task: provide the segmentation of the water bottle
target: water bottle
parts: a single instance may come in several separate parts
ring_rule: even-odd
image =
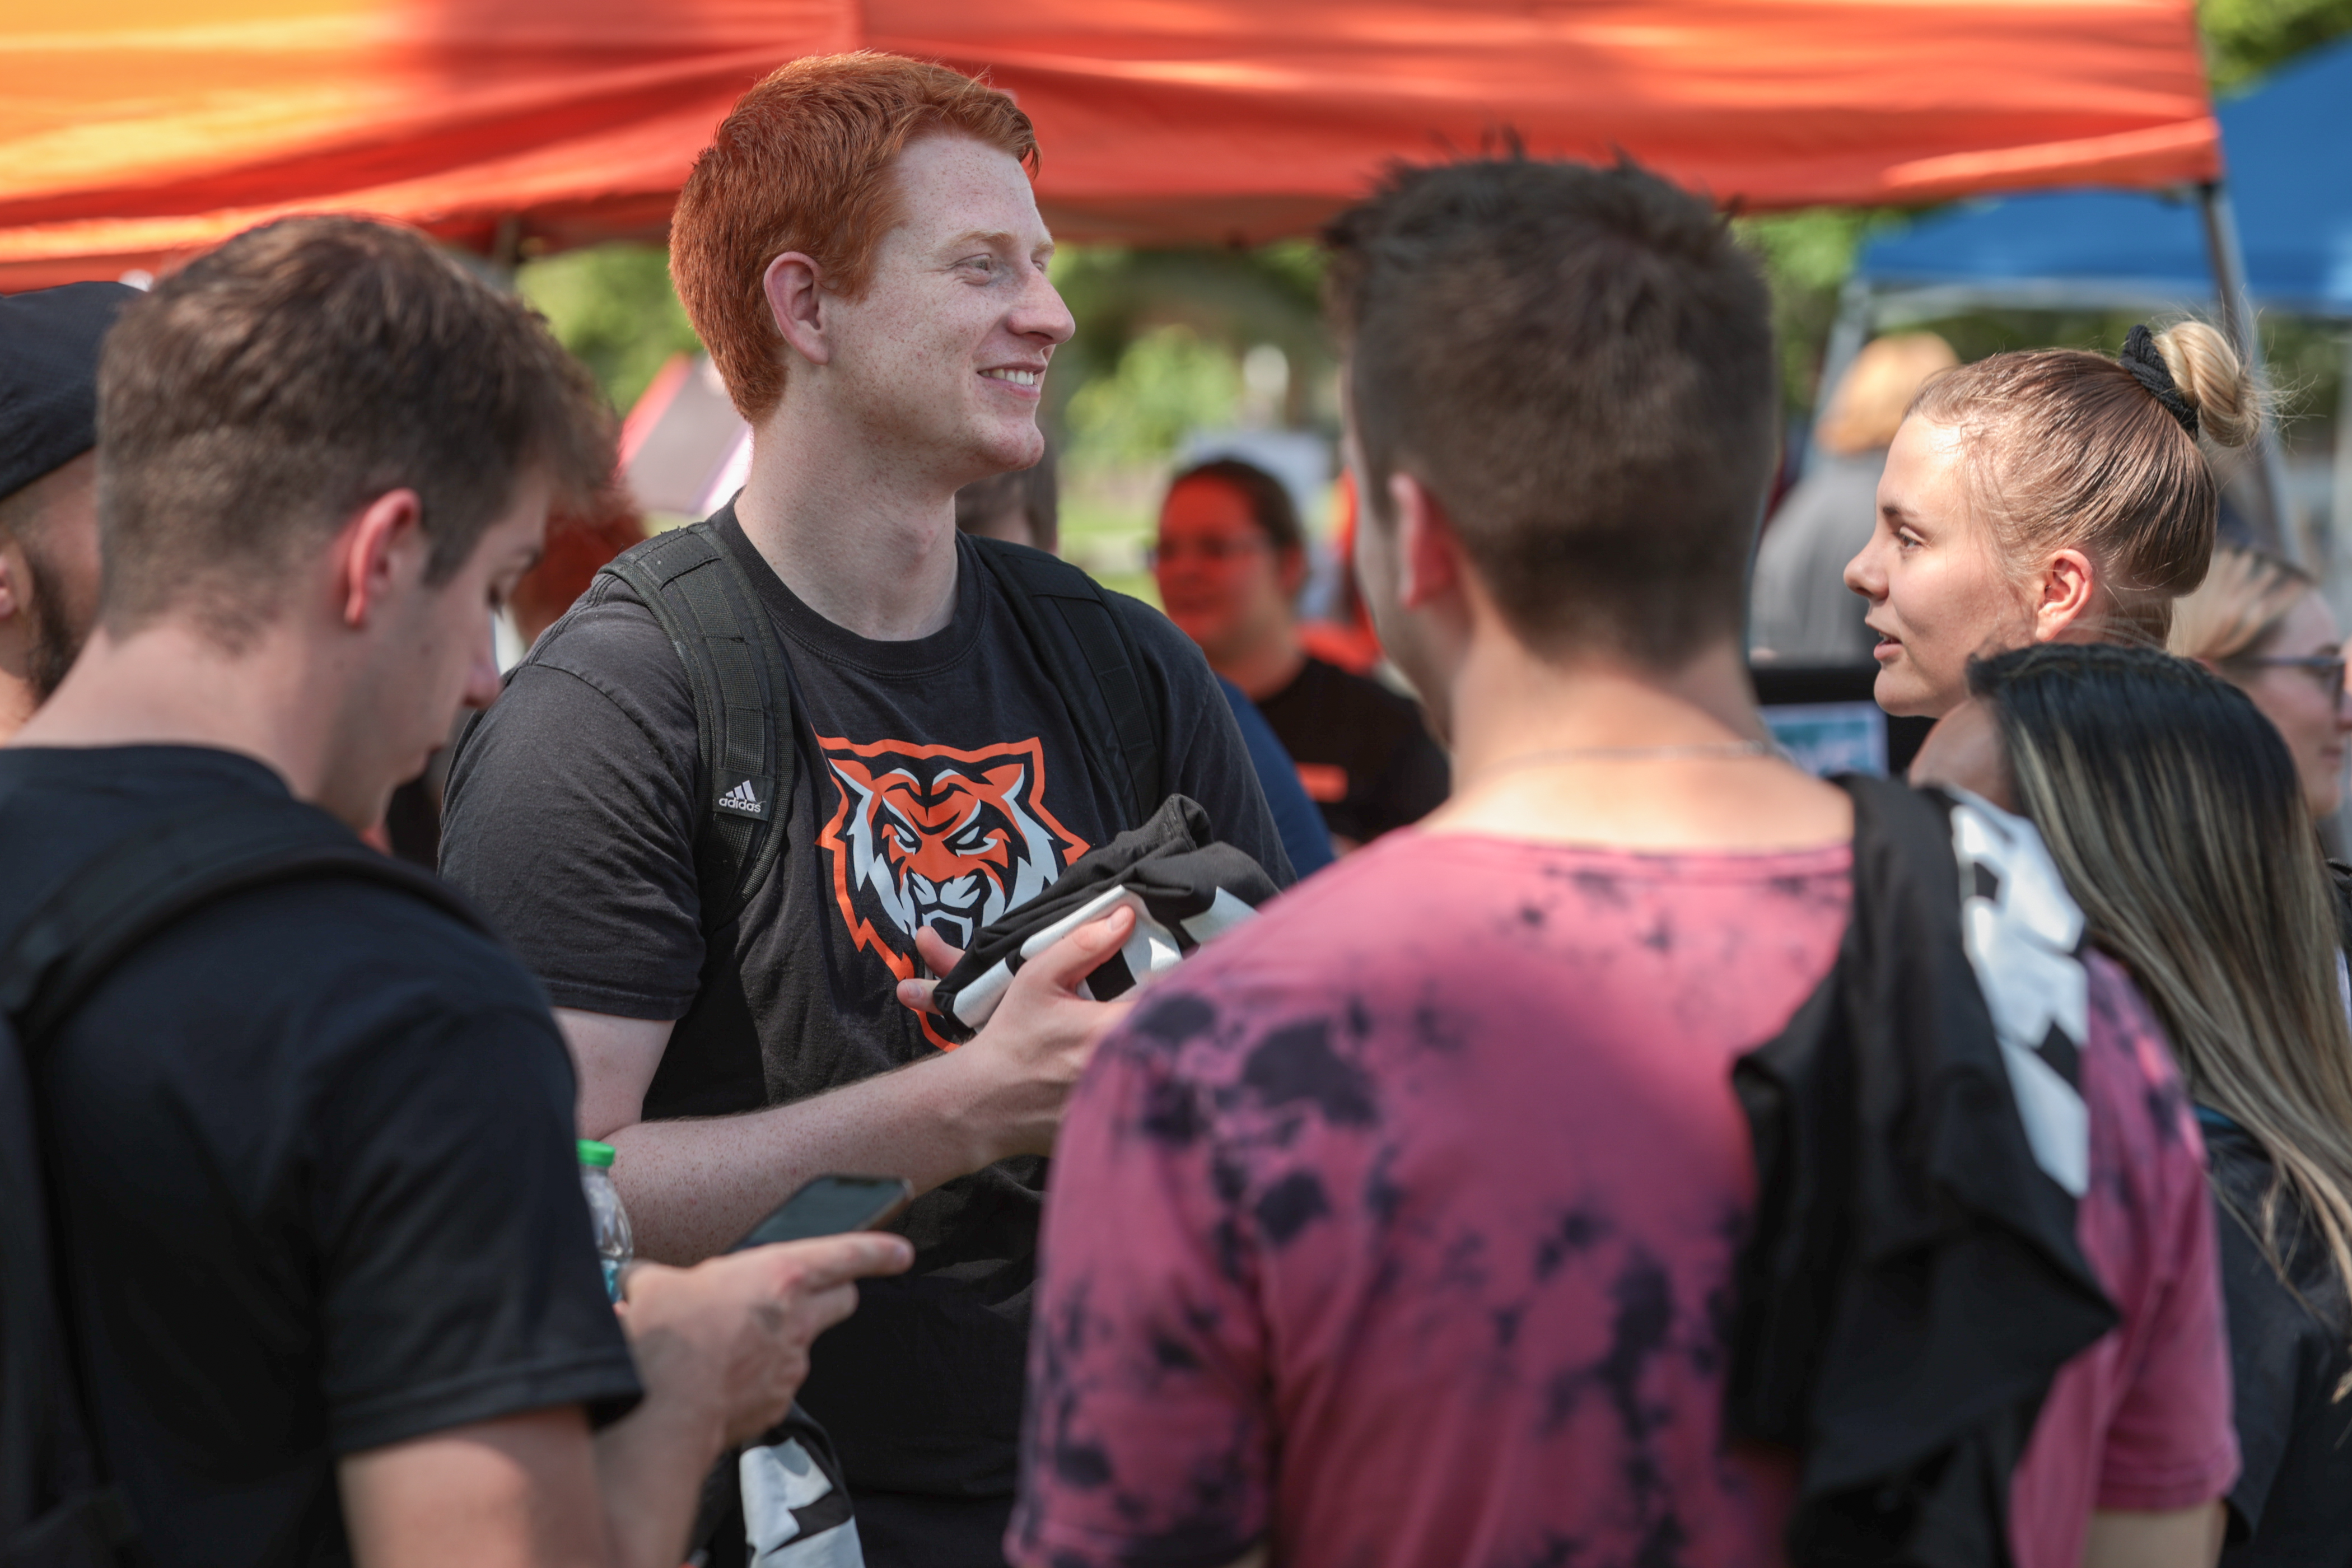
[[[616,1152],[610,1144],[583,1139],[576,1143],[583,1184],[592,1217],[593,1232],[610,1298],[617,1303],[622,1298],[622,1273],[633,1258],[633,1242],[630,1224],[611,1173]]]

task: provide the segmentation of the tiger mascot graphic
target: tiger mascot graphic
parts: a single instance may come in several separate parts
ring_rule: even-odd
[[[819,736],[840,798],[818,841],[829,858],[835,896],[845,923],[858,947],[872,950],[901,980],[918,974],[914,934],[927,925],[957,948],[968,947],[979,929],[1042,891],[1090,847],[1064,827],[1045,807],[1043,744],[1035,738],[975,750],[886,741],[866,743]],[[925,1022],[924,1034],[943,1049],[952,1047]]]

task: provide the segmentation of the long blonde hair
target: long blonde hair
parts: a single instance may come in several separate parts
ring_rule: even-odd
[[[1972,664],[1970,689],[1991,707],[2004,738],[2015,800],[2039,829],[2102,949],[2123,963],[2165,1024],[2191,1096],[2240,1124],[2271,1157],[2275,1177],[2256,1215],[2241,1215],[2285,1279],[2279,1203],[2290,1189],[2323,1241],[2338,1278],[2352,1289],[2352,1030],[2339,989],[2336,905],[2292,758],[2275,729],[2239,689],[2194,664],[2146,649],[2046,643]]]
[[[2237,658],[2262,655],[2291,611],[2318,584],[2311,574],[2274,557],[2234,545],[2218,546],[2202,585],[2175,604],[2173,625],[2167,646],[2175,655],[2219,665]]]

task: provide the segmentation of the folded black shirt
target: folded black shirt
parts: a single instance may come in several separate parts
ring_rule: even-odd
[[[989,1018],[1023,963],[1073,931],[1125,905],[1136,910],[1136,927],[1127,942],[1091,973],[1085,988],[1095,1000],[1108,1000],[1131,989],[1143,975],[1171,966],[1202,942],[1247,920],[1278,890],[1269,876],[1249,854],[1214,839],[1211,819],[1199,805],[1181,795],[1170,796],[1149,821],[1080,858],[1045,891],[982,929],[955,969],[938,985],[933,998],[941,1033],[966,1040]]]

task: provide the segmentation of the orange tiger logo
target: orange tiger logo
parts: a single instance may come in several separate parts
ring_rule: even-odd
[[[1036,738],[972,751],[887,741],[866,743],[819,736],[838,793],[838,805],[818,838],[830,861],[837,906],[856,945],[875,952],[898,979],[917,975],[914,933],[929,925],[956,948],[969,947],[976,931],[1043,890],[1090,847],[1061,825],[1044,805],[1045,769],[1042,742]],[[926,1026],[925,1034],[944,1049],[950,1044]]]

